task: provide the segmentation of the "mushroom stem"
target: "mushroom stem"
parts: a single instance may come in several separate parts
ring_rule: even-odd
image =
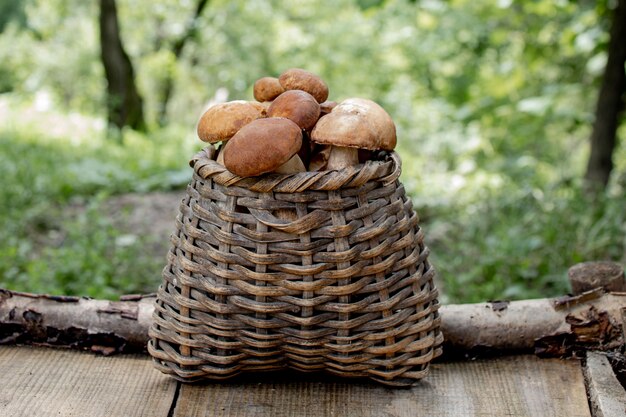
[[[302,172],[306,172],[306,169],[300,157],[296,154],[288,161],[282,165],[274,171],[275,173],[286,174],[292,174]],[[278,209],[280,210],[275,210],[274,215],[278,218],[284,220],[293,221],[297,220],[297,214],[295,210],[291,209]]]
[[[338,170],[352,166],[355,166],[359,164],[358,149],[348,147],[332,146],[331,149],[330,154],[327,161],[326,170]]]
[[[224,166],[224,149],[228,141],[229,140],[224,140],[218,150],[218,155],[216,161],[219,164],[223,166]]]
[[[273,172],[283,174],[292,174],[307,171],[300,157],[296,154],[290,159],[285,163],[279,167]]]

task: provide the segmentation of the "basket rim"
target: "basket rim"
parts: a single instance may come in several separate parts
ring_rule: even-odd
[[[210,145],[194,155],[189,162],[195,173],[202,179],[210,179],[220,185],[227,187],[236,186],[259,192],[303,192],[308,190],[323,191],[331,191],[346,188],[358,187],[373,181],[381,182],[385,185],[395,182],[401,174],[401,160],[398,154],[394,151],[389,152],[383,161],[368,161],[362,164],[337,170],[319,171],[310,171],[292,174],[285,174],[269,173],[254,177],[243,178],[232,173],[222,165],[216,162],[217,151],[214,146]]]

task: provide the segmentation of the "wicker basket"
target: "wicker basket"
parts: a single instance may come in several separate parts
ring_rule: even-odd
[[[210,147],[197,154],[190,163],[194,169],[194,176],[182,202],[157,298],[148,348],[158,369],[183,381],[203,379],[225,379],[244,372],[277,370],[287,368],[303,371],[326,371],[343,377],[367,377],[388,385],[408,386],[426,375],[430,361],[441,353],[437,293],[433,283],[434,270],[427,261],[428,252],[412,205],[399,181],[400,160],[396,153],[381,153],[381,159],[338,171],[309,172],[290,175],[271,174],[247,179],[236,176],[214,161],[215,151]]]

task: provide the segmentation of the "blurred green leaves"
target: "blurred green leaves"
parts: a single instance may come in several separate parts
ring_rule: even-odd
[[[26,24],[25,2],[20,0],[4,0],[0,5],[0,33],[2,33],[6,27],[10,22],[19,27],[24,27]]]
[[[370,97],[385,107],[397,123],[403,167],[402,181],[412,196],[448,300],[461,301],[555,295],[567,291],[565,272],[574,262],[604,258],[626,262],[625,222],[626,150],[623,139],[615,154],[615,176],[607,192],[593,204],[581,185],[599,76],[604,66],[610,2],[452,0],[323,1],[303,0],[212,1],[198,20],[198,32],[176,61],[170,46],[182,34],[195,6],[194,1],[160,2],[118,0],[123,40],[134,64],[152,131],[147,136],[125,131],[125,146],[103,143],[101,126],[104,115],[104,75],[98,59],[97,12],[95,4],[62,0],[3,2],[14,11],[0,14],[0,121],[0,175],[8,180],[0,195],[2,237],[6,243],[0,245],[0,278],[12,283],[37,275],[44,288],[64,288],[64,283],[80,279],[78,271],[86,269],[100,277],[93,293],[112,294],[107,276],[115,271],[100,263],[113,256],[116,270],[130,270],[129,260],[115,250],[115,240],[126,233],[102,223],[96,203],[85,217],[63,227],[73,238],[60,248],[35,251],[43,257],[32,258],[31,226],[55,230],[55,212],[78,198],[90,200],[128,191],[144,192],[179,186],[188,180],[187,160],[200,145],[194,137],[194,125],[208,102],[227,93],[227,100],[252,99],[251,86],[258,77],[278,74],[288,67],[303,67],[320,74],[327,81],[334,101],[354,96]],[[161,84],[171,75],[175,88],[168,109],[169,127],[157,129]],[[96,253],[71,254],[88,243]],[[88,230],[91,237],[81,236],[77,230]]]

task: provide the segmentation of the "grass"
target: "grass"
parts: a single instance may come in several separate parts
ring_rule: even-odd
[[[626,261],[626,197],[622,196],[599,195],[594,198],[584,192],[580,185],[562,184],[549,189],[546,193],[519,190],[493,196],[461,211],[457,209],[444,212],[434,221],[425,223],[426,233],[431,229],[435,238],[431,243],[433,262],[439,271],[445,292],[451,301],[475,302],[493,299],[539,298],[565,294],[570,290],[567,278],[567,269],[578,262],[600,260]]]
[[[131,134],[126,135],[124,146],[107,141],[103,138],[89,138],[77,143],[20,131],[0,132],[0,176],[4,179],[0,195],[0,287],[23,291],[92,296],[102,298],[114,298],[124,293],[153,292],[159,284],[163,260],[145,252],[143,248],[150,243],[142,236],[128,240],[125,231],[116,228],[102,210],[102,203],[111,195],[129,192],[146,192],[184,186],[191,175],[186,163],[194,145],[186,145],[181,135],[174,139],[176,132],[163,132],[159,135],[144,137]]]
[[[32,242],[38,238],[25,239],[15,238],[3,251],[4,259],[0,259],[3,269],[2,273],[10,288],[16,288],[24,291],[76,295],[84,295],[100,298],[116,298],[120,293],[153,292],[158,284],[158,272],[162,262],[145,255],[142,251],[142,239],[124,245],[123,232],[117,230],[106,220],[98,209],[98,202],[93,202],[85,212],[72,219],[54,227],[42,227],[37,235],[42,235],[47,242],[44,247]],[[49,237],[63,233],[62,239],[55,241]]]

